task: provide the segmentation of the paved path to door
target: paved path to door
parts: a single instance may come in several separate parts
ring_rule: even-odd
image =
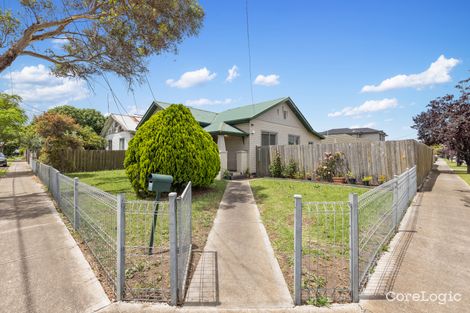
[[[101,286],[77,245],[58,215],[49,197],[32,173],[28,165],[24,162],[13,162],[6,177],[0,179],[0,312],[54,313],[75,312],[92,312],[108,305],[109,301]]]
[[[285,308],[293,306],[290,294],[264,228],[248,181],[233,181],[228,184],[211,230],[205,247],[187,293],[186,306],[193,305],[205,305],[223,308]]]
[[[377,313],[382,312],[430,312],[470,312],[470,187],[457,175],[452,173],[444,161],[438,160],[438,170],[432,173],[431,180],[417,196],[405,219],[400,226],[399,233],[392,241],[390,255],[385,257],[389,259],[390,271],[375,272],[371,280],[380,280],[379,276],[388,277],[384,283],[386,292],[390,291],[396,294],[394,301],[380,300],[361,300],[361,306],[369,312]],[[408,301],[403,301],[406,294],[415,294],[423,301],[415,301],[408,295]],[[435,297],[430,294],[441,295],[437,301],[430,301]],[[450,295],[461,294],[456,298]],[[381,282],[374,281],[379,287]],[[381,265],[379,260],[378,270]]]

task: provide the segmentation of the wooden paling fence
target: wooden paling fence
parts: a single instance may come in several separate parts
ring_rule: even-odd
[[[325,144],[267,146],[257,147],[256,160],[257,158],[257,167],[256,172],[258,177],[269,176],[269,165],[278,152],[282,162],[285,166],[292,160],[297,163],[300,172],[305,174],[310,173],[314,178],[316,169],[321,163],[326,152],[331,153],[340,152],[344,153],[349,169],[359,182],[365,176],[373,176],[373,183],[377,183],[378,177],[384,175],[388,181],[395,175],[399,175],[415,165],[417,166],[417,176],[418,186],[422,183],[432,168],[433,160],[433,149],[428,146],[413,140],[403,140],[399,141],[387,141],[365,142]]]
[[[124,167],[125,150],[66,150],[64,153],[64,158],[66,161],[67,167],[66,172],[80,172],[95,171],[106,170],[123,169]]]

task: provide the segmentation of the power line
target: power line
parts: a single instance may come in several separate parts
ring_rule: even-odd
[[[144,73],[145,77],[144,75],[146,81],[149,88],[154,101],[156,101],[156,99],[154,93],[150,84],[146,73]]]
[[[246,0],[245,4],[246,14],[246,27],[247,39],[248,55],[249,75],[250,85],[251,101],[253,112],[254,110],[254,100],[253,91],[252,72],[252,68],[251,51],[250,40],[249,23],[248,4],[248,0]]]

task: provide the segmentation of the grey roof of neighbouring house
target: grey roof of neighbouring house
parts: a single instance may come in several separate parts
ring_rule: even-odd
[[[249,135],[247,133],[237,128],[236,124],[247,122],[257,117],[278,104],[286,102],[307,130],[322,140],[323,136],[314,130],[294,103],[290,97],[285,97],[277,99],[266,101],[251,105],[246,105],[231,109],[218,113],[202,110],[192,107],[187,106],[190,110],[194,117],[205,130],[212,134],[227,134],[243,136]],[[137,127],[137,128],[144,124],[158,109],[164,109],[172,104],[159,101],[154,101],[146,112]]]
[[[135,132],[138,125],[143,116],[139,115],[127,115],[117,114],[111,113],[107,118],[105,122],[104,126],[102,130],[102,134],[105,134],[107,130],[111,125],[113,120],[114,121],[115,121],[120,124],[120,125],[124,131]]]
[[[387,136],[387,135],[383,130],[379,130],[370,128],[338,128],[334,129],[331,129],[326,131],[320,132],[320,134],[325,135],[331,135],[346,134],[350,135],[357,134],[366,134],[379,133],[384,135]]]

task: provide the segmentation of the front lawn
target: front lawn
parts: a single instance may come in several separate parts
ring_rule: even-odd
[[[152,205],[148,208],[138,204],[130,204],[126,216],[126,246],[130,246],[128,250],[129,254],[126,258],[126,284],[136,298],[143,297],[136,293],[149,288],[164,289],[169,285],[169,266],[167,260],[169,256],[167,252],[168,242],[168,220],[165,212],[158,218],[154,246],[156,251],[162,250],[164,254],[156,252],[151,256],[146,255],[143,248],[136,249],[135,247],[144,247],[147,243],[150,223],[151,219],[149,214],[152,209]],[[227,182],[224,180],[220,181],[216,180],[208,188],[192,188],[192,238],[193,250],[199,250],[203,249],[225,189]],[[81,182],[95,187],[112,194],[125,193],[127,200],[135,200],[139,199],[134,192],[124,170],[73,173],[66,174],[70,177],[78,177]],[[191,270],[195,269],[200,255],[199,253],[195,253],[191,261]],[[155,298],[159,301],[165,301],[166,297],[162,294],[162,298]],[[154,200],[152,197],[144,200]],[[148,212],[143,214],[137,212]]]
[[[467,173],[467,165],[457,166],[456,162],[452,161],[445,159],[447,160],[445,160],[448,166],[457,174],[469,185],[470,185],[470,174]]]
[[[349,259],[348,253],[349,231],[349,206],[343,201],[348,201],[348,194],[353,193],[362,194],[371,189],[346,185],[337,185],[280,179],[263,178],[252,180],[250,184],[263,221],[282,271],[289,287],[293,292],[294,236],[294,194],[302,194],[303,212],[303,288],[311,290],[334,288],[340,286],[348,287],[348,266],[345,261]],[[330,297],[326,291],[322,296],[303,295],[303,300],[307,302],[318,300],[322,297]],[[318,205],[308,204],[308,202],[333,202],[341,202],[336,205]],[[311,273],[316,273],[312,277]],[[337,301],[341,299],[331,299]]]

